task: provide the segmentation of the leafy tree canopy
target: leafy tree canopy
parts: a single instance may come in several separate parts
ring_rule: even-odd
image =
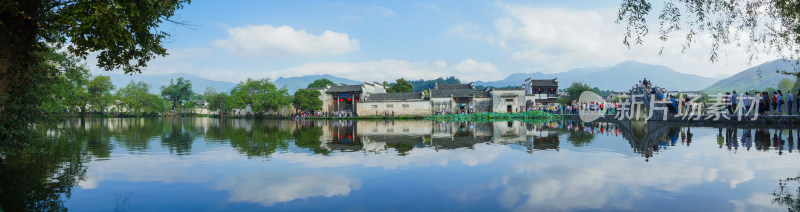
[[[226,93],[220,93],[211,87],[207,87],[204,93],[204,98],[208,103],[208,109],[215,111],[227,111],[231,109],[231,105],[229,102],[229,95]]]
[[[424,90],[433,89],[437,83],[440,84],[461,84],[461,81],[454,76],[450,76],[445,79],[441,77],[433,80],[422,80],[424,79],[416,80],[411,80],[407,81],[413,86],[412,92],[419,92]]]
[[[674,36],[683,37],[687,39],[681,49],[687,50],[698,40],[698,36],[706,36],[712,40],[712,46],[709,61],[719,61],[719,51],[721,46],[730,45],[745,46],[751,63],[761,53],[772,54],[785,59],[800,60],[800,18],[800,1],[771,0],[730,1],[726,0],[711,0],[707,1],[666,1],[660,4],[658,35],[663,42]],[[627,24],[627,32],[622,43],[630,48],[631,43],[640,45],[644,43],[644,37],[649,33],[651,26],[646,22],[654,7],[652,0],[622,0],[618,14],[617,23]],[[800,75],[800,70],[780,70],[779,73]]]
[[[787,78],[783,78],[779,83],[778,86],[778,90],[786,91],[792,89],[794,86],[794,82],[791,80]]]
[[[571,84],[566,90],[567,95],[566,96],[566,100],[569,100],[566,102],[572,102],[577,100],[584,91],[588,91],[595,92],[595,89],[594,89],[587,84],[585,83],[576,81]]]
[[[166,99],[172,102],[172,107],[173,111],[176,107],[182,107],[186,102],[191,101],[194,96],[194,93],[192,89],[192,85],[190,80],[186,80],[181,77],[176,80],[171,79],[169,85],[162,86],[161,91],[161,95]]]
[[[287,89],[285,88],[280,88],[280,89],[267,78],[257,80],[253,80],[248,78],[247,81],[239,83],[237,86],[232,89],[230,97],[230,103],[233,108],[246,108],[249,104],[253,111],[263,112],[264,111],[275,110],[289,105],[290,101]]]
[[[84,108],[88,100],[88,93],[86,86],[91,76],[88,69],[80,63],[80,59],[74,56],[64,52],[57,52],[52,49],[47,49],[46,56],[47,60],[44,64],[52,66],[52,69],[57,70],[54,79],[48,87],[50,91],[46,92],[48,95],[43,104],[46,110],[51,111],[62,111],[67,110],[72,112],[79,108]]]
[[[323,79],[318,79],[314,81],[307,86],[307,88],[323,88],[329,85],[332,86],[338,85],[337,84],[330,80],[326,78],[321,78]]]
[[[55,0],[0,0],[0,62],[0,118],[0,145],[18,143],[14,136],[26,136],[31,124],[43,118],[44,105],[52,90],[48,88],[52,84],[59,70],[45,64],[48,59],[46,55],[50,48],[58,49],[65,48],[73,55],[84,59],[91,53],[97,53],[98,66],[106,70],[120,69],[127,73],[139,73],[147,62],[158,56],[166,56],[166,50],[162,45],[163,40],[170,35],[160,29],[159,25],[164,22],[175,22],[171,19],[177,10],[188,4],[190,0],[159,0],[94,1]]]
[[[292,104],[297,110],[304,111],[313,111],[320,110],[323,103],[319,98],[321,94],[319,91],[310,89],[300,89],[295,92],[295,97]]]
[[[410,83],[409,83],[403,78],[401,78],[396,80],[396,83],[387,89],[386,88],[386,92],[391,93],[411,92],[413,87]]]
[[[93,78],[87,85],[87,89],[89,97],[89,104],[91,104],[93,109],[104,112],[111,102],[112,98],[111,91],[115,89],[113,84],[111,82],[109,76],[104,76],[100,75]]]
[[[131,81],[126,87],[120,88],[117,92],[117,97],[128,112],[145,113],[151,114],[163,111],[166,107],[164,100],[160,96],[149,93],[150,85],[144,82],[138,82]]]

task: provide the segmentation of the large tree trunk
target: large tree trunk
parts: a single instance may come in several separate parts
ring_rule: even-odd
[[[52,73],[47,73],[51,70],[37,66],[42,57],[37,53],[42,51],[44,46],[39,43],[39,27],[37,22],[41,17],[37,16],[47,9],[41,1],[32,0],[11,3],[3,0],[2,4],[13,4],[0,7],[0,145],[5,140],[10,142],[17,139],[8,139],[27,133],[27,129],[35,122],[39,120],[45,115],[41,109],[41,103],[44,97],[43,92],[47,91],[47,81]]]

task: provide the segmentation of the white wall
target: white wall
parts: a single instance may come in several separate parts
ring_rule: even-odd
[[[383,112],[386,111],[391,115],[393,110],[395,116],[407,115],[416,116],[422,116],[431,115],[431,105],[429,101],[425,100],[418,100],[414,101],[398,101],[366,102],[358,102],[357,106],[360,116],[368,116],[383,115]]]

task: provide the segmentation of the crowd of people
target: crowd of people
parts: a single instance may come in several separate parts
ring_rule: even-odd
[[[304,112],[295,113],[291,114],[291,117],[295,118],[318,117],[358,117],[358,113],[352,112],[352,110],[344,110],[342,111],[326,112],[326,111]]]
[[[616,114],[619,103],[617,102],[589,102],[587,103],[573,103],[565,105],[556,104],[546,105],[539,105],[535,106],[530,110],[536,110],[550,113],[566,115],[571,114],[601,114],[611,115]]]
[[[784,94],[782,90],[776,90],[778,91],[773,91],[771,95],[767,91],[761,92],[756,92],[752,94],[749,92],[745,92],[745,94],[740,96],[734,90],[732,93],[728,92],[722,97],[727,111],[732,114],[739,110],[745,113],[751,112],[760,114],[761,115],[800,115],[800,90],[798,90],[796,94],[792,94],[791,90],[789,90]],[[757,105],[758,111],[749,111],[756,108]]]
[[[781,90],[774,91],[770,94],[768,91],[754,93],[746,92],[740,95],[735,91],[716,96],[720,99],[693,99],[698,96],[677,95],[679,96],[667,94],[663,89],[653,86],[650,81],[645,78],[638,83],[633,89],[644,88],[647,93],[653,96],[655,101],[666,103],[665,105],[668,115],[693,112],[699,115],[705,114],[716,113],[731,115],[741,114],[750,115],[800,115],[800,90],[794,93],[788,89],[785,93]],[[564,105],[557,104],[545,105],[538,105],[531,108],[531,110],[538,110],[551,113],[560,114],[600,114],[613,115],[617,113],[624,102],[578,102]]]

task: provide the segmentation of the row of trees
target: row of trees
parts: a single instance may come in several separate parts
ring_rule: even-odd
[[[110,112],[108,108],[116,108],[114,112],[123,112],[132,115],[153,115],[170,109],[184,112],[197,106],[196,100],[205,100],[208,104],[208,109],[215,111],[229,111],[234,108],[245,108],[249,106],[255,111],[268,111],[281,109],[293,104],[298,110],[311,111],[321,109],[322,102],[319,98],[321,92],[311,89],[302,89],[294,93],[296,97],[290,96],[286,88],[279,88],[267,78],[255,80],[249,79],[240,83],[229,92],[218,92],[209,86],[203,94],[194,94],[191,81],[181,78],[170,80],[169,84],[161,87],[160,95],[150,93],[151,85],[144,82],[132,81],[126,86],[116,90],[109,76],[91,76],[87,68],[79,63],[79,59],[62,52],[51,51],[49,57],[52,64],[59,66],[62,70],[56,77],[57,81],[50,86],[49,96],[43,104],[47,111],[52,113],[95,112],[103,113]],[[327,79],[321,79],[309,84],[309,88],[322,87],[336,84]]]
[[[146,83],[132,81],[126,86],[116,90],[109,76],[92,76],[86,66],[80,63],[81,59],[74,55],[49,49],[44,56],[46,59],[41,66],[48,66],[57,69],[49,86],[43,88],[42,93],[46,94],[42,101],[42,107],[46,112],[55,113],[70,113],[79,112],[83,114],[90,111],[103,113],[109,112],[109,108],[116,108],[118,112],[125,111],[133,115],[155,114],[164,110],[168,107],[176,108],[191,107],[196,99],[191,88],[191,82],[180,78],[161,88],[162,92],[160,96],[150,93],[151,86]]]
[[[273,111],[288,107],[290,104],[300,111],[313,111],[321,109],[322,101],[318,97],[322,94],[318,91],[313,89],[301,89],[295,92],[294,96],[290,96],[286,87],[279,88],[267,78],[256,80],[249,79],[240,83],[228,93],[218,92],[212,88],[207,88],[203,96],[208,103],[208,109],[215,111],[229,111],[234,108],[243,108],[250,106],[253,111]],[[319,79],[309,84],[307,88],[321,88],[330,85],[336,84],[327,79]]]
[[[100,96],[67,96],[55,94],[57,89],[65,89],[57,92],[72,92],[68,89],[86,89],[87,94],[102,94],[103,89],[94,89],[90,93],[86,84],[63,85],[65,78],[80,77],[64,72],[69,68],[53,62],[53,49],[64,49],[79,58],[86,59],[90,54],[96,56],[98,67],[107,70],[121,70],[127,73],[140,73],[150,60],[167,54],[161,42],[170,36],[160,25],[165,22],[178,23],[171,18],[177,10],[188,4],[188,0],[142,1],[83,1],[49,0],[34,1],[24,0],[7,0],[0,2],[0,59],[0,118],[0,150],[11,149],[23,149],[31,144],[31,131],[33,124],[46,118],[46,112],[61,104],[77,104],[83,101],[98,101]],[[56,100],[51,99],[58,96],[63,97]]]

